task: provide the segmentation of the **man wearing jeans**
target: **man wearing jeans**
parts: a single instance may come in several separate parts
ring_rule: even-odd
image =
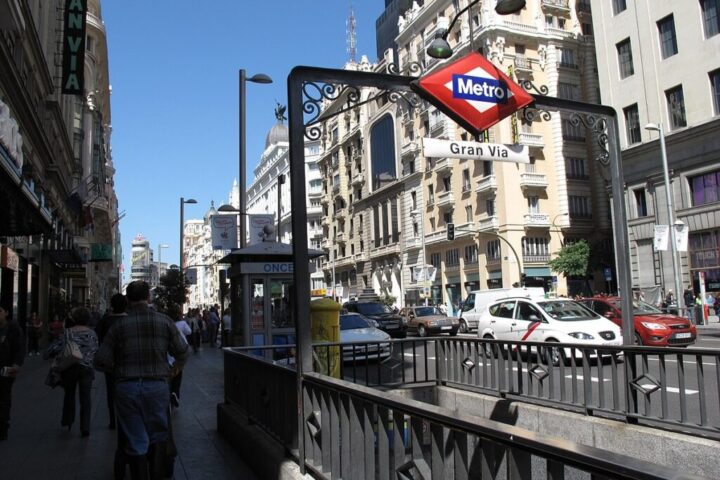
[[[112,372],[116,380],[115,389],[115,402],[118,425],[126,439],[125,450],[128,456],[132,479],[149,479],[149,461],[156,478],[161,478],[161,466],[168,436],[169,391],[167,382],[170,372],[168,354],[174,357],[178,367],[182,368],[188,356],[187,346],[171,319],[166,316],[148,308],[150,293],[148,282],[136,281],[128,285],[126,294],[129,305],[126,317],[117,320],[107,333],[95,359],[95,366],[98,370]]]
[[[691,324],[697,323],[694,316],[695,304],[695,296],[692,284],[689,284],[683,295],[685,306],[687,310],[687,317]]]

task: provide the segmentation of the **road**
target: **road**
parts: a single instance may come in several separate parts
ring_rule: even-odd
[[[694,356],[669,355],[662,359],[656,355],[636,356],[635,388],[638,404],[637,411],[642,421],[652,418],[663,418],[675,423],[680,422],[686,425],[703,424],[720,428],[720,400],[718,396],[720,389],[718,370],[720,356],[714,353],[720,350],[720,329],[700,329],[698,342],[693,348],[707,349],[708,353],[699,360]],[[613,365],[610,361],[598,362],[591,360],[586,368],[579,360],[575,365],[552,367],[541,365],[544,370],[539,370],[534,356],[513,360],[511,367],[505,359],[502,390],[557,401],[597,411],[622,409],[625,404],[625,364],[621,361]],[[436,380],[436,362],[435,343],[411,337],[408,342],[394,346],[392,359],[379,364],[375,362],[344,365],[344,376],[346,380],[373,386],[380,384],[402,384]],[[495,391],[499,389],[497,375],[493,375],[498,358],[483,357],[472,342],[461,341],[477,338],[472,334],[462,334],[456,337],[459,341],[448,347],[447,355],[451,358],[442,376],[451,385],[478,387]],[[667,385],[665,391],[656,388],[657,383]],[[613,374],[617,379],[617,388],[613,388]]]

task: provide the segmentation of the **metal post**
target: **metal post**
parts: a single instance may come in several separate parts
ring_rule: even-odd
[[[180,277],[184,285],[184,283],[184,228],[184,207],[185,201],[182,196],[180,199],[180,254],[179,270],[180,268]]]
[[[239,221],[240,231],[240,238],[239,242],[240,248],[244,248],[246,244],[246,237],[245,216],[242,214],[246,212],[245,180],[246,164],[246,142],[245,119],[245,93],[246,73],[244,69],[239,69],[239,151],[239,179],[238,184],[239,192],[239,205],[240,217]]]
[[[674,208],[669,176],[668,162],[667,158],[665,140],[661,122],[657,129],[659,133],[659,138],[663,168],[665,186],[665,190],[667,202],[668,228],[670,232],[671,253],[672,259],[673,272],[675,287],[675,300],[679,308],[682,289],[676,239],[676,232],[674,222]]]
[[[424,282],[429,282],[428,277],[428,273],[426,255],[426,251],[424,221],[424,217],[420,213],[421,238],[421,242],[422,262],[423,273],[422,277]],[[427,306],[428,304],[428,297],[426,294],[424,300],[424,305]]]
[[[285,178],[284,174],[280,174],[277,179],[278,183],[277,192],[277,214],[278,218],[277,231],[277,241],[281,243],[281,187],[285,182]]]

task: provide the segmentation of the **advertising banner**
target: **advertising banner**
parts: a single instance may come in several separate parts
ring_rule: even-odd
[[[676,238],[676,244],[678,252],[686,252],[688,249],[689,225],[675,225],[676,230],[675,232]]]
[[[237,236],[237,217],[234,213],[233,215],[213,215],[211,218],[211,230],[212,248],[216,250],[229,250],[238,247]]]
[[[193,285],[197,284],[197,269],[195,268],[189,268],[185,270],[185,276],[186,284],[189,285]]]
[[[669,232],[668,225],[654,225],[654,251],[666,251],[668,248],[669,240]]]
[[[274,228],[275,220],[275,216],[270,214],[248,214],[249,222],[249,238],[248,245],[252,245],[267,241],[274,241],[276,238],[276,233]]]

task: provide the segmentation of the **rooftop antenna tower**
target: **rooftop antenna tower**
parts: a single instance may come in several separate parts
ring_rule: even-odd
[[[347,44],[347,52],[349,56],[349,60],[352,64],[356,62],[356,48],[357,44],[356,25],[356,21],[353,9],[351,4],[348,18],[346,22]]]

